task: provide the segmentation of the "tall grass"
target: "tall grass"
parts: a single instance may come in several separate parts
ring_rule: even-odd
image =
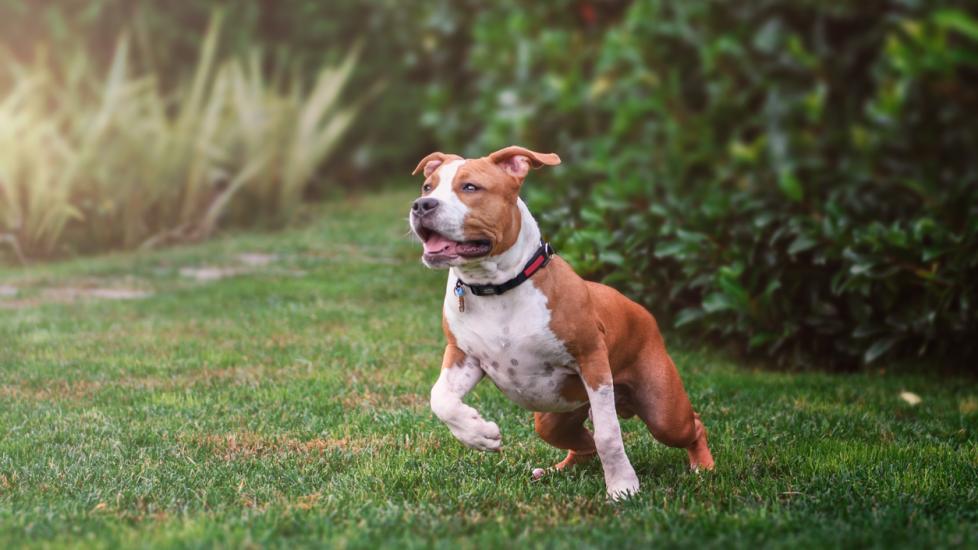
[[[164,92],[152,75],[132,75],[127,37],[120,38],[109,70],[100,73],[82,52],[56,68],[43,59],[25,67],[9,59],[0,81],[0,248],[5,242],[26,258],[143,246],[208,237],[223,223],[249,223],[287,218],[358,112],[358,105],[339,105],[339,95],[358,57],[354,48],[339,65],[324,68],[310,87],[286,71],[267,77],[259,51],[222,61],[216,54],[222,18],[215,16],[204,40],[192,79],[172,92]]]

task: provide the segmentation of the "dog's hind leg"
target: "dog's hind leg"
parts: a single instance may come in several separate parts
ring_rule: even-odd
[[[702,469],[709,470],[714,469],[714,461],[708,446],[706,430],[698,414],[693,409],[676,368],[667,352],[663,351],[648,353],[643,360],[642,376],[629,381],[630,391],[630,400],[634,410],[643,421],[655,439],[669,446],[686,449],[688,455],[690,468],[694,470]]]
[[[589,407],[586,405],[574,411],[563,413],[544,413],[538,412],[534,414],[534,420],[535,430],[542,439],[554,447],[567,450],[568,454],[565,459],[551,467],[551,470],[560,470],[589,461],[597,454],[592,434],[584,427],[584,422],[588,417]],[[540,477],[545,471],[537,468],[534,472],[534,477]]]

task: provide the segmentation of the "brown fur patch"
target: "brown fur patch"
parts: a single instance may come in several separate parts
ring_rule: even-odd
[[[587,402],[588,398],[586,390],[581,379],[574,377],[568,377],[563,382],[559,390],[560,397],[569,403]]]
[[[517,204],[520,182],[486,158],[466,161],[457,172],[454,184],[454,190],[464,204],[470,208],[465,220],[464,231],[467,239],[490,239],[493,245],[490,255],[500,255],[514,245],[519,235],[522,220]],[[466,183],[473,183],[481,189],[473,192],[465,192],[460,189]]]

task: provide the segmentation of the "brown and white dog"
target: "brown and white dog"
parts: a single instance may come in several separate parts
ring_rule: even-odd
[[[482,451],[500,451],[501,430],[462,400],[485,375],[516,404],[535,412],[535,431],[550,445],[569,451],[565,459],[553,467],[558,471],[599,454],[609,496],[616,499],[639,491],[639,481],[625,453],[618,418],[639,415],[657,441],[687,450],[691,468],[713,469],[714,463],[708,447],[706,430],[693,409],[651,313],[610,287],[581,279],[561,257],[541,260],[541,235],[537,224],[518,194],[530,168],[561,163],[557,154],[543,154],[513,145],[476,160],[437,152],[422,159],[413,173],[424,172],[423,195],[412,204],[410,226],[424,244],[423,263],[431,268],[450,268],[443,310],[443,329],[447,342],[440,375],[431,392],[431,409],[463,444]],[[472,291],[505,285],[503,294],[479,295]],[[583,425],[590,413],[594,435]],[[505,284],[525,273],[522,284]]]

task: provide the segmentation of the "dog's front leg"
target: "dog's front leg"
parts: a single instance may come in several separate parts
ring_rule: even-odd
[[[602,349],[581,361],[581,372],[591,409],[591,417],[594,428],[594,442],[603,467],[608,496],[615,500],[627,497],[638,492],[639,482],[635,472],[626,454],[616,410],[613,383],[606,350]]]
[[[476,359],[467,356],[455,346],[447,345],[445,352],[441,373],[431,392],[431,407],[436,416],[448,426],[455,437],[464,444],[475,449],[485,451],[499,451],[501,444],[501,434],[497,424],[484,420],[478,411],[462,402],[463,397],[484,377],[484,372]]]

